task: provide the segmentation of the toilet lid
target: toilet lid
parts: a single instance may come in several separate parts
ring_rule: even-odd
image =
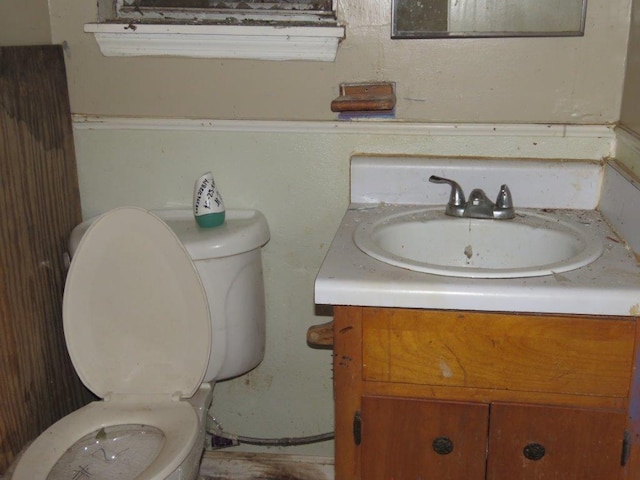
[[[172,230],[156,216],[143,209],[127,207],[113,210],[103,215],[87,230],[72,260],[65,287],[63,303],[63,319],[66,342],[74,366],[84,384],[94,393],[102,398],[112,394],[135,395],[178,395],[182,397],[191,397],[203,381],[211,349],[211,325],[206,294],[191,258]]]

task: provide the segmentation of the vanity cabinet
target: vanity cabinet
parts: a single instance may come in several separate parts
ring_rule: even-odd
[[[360,307],[336,307],[334,326],[334,373],[336,404],[336,480],[485,480],[607,480],[640,478],[637,461],[638,433],[635,429],[634,366],[636,338],[636,318],[483,313]]]

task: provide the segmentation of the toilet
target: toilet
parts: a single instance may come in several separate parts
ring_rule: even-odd
[[[90,403],[53,424],[25,449],[10,469],[11,480],[101,479],[138,480],[196,480],[203,451],[207,411],[211,402],[213,382],[241,375],[258,365],[264,356],[265,334],[265,313],[261,250],[270,238],[265,216],[255,210],[227,210],[225,224],[208,230],[198,227],[190,210],[164,210],[153,212],[133,207],[122,207],[79,225],[70,238],[71,263],[64,291],[63,318],[65,337],[72,363],[83,383],[101,400]]]

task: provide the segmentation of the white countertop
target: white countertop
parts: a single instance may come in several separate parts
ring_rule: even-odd
[[[552,211],[558,216],[587,226],[604,240],[604,252],[596,261],[584,267],[564,273],[537,277],[504,279],[481,279],[449,277],[417,272],[386,264],[363,253],[353,242],[354,231],[364,222],[371,222],[389,214],[413,210],[426,205],[352,202],[345,214],[318,274],[315,285],[315,300],[317,304],[487,311],[640,316],[640,267],[633,253],[621,238],[616,235],[597,210],[581,208]],[[366,191],[366,186],[359,185],[354,191]],[[557,178],[557,171],[551,174]]]
[[[366,204],[352,204],[345,215],[316,279],[315,298],[317,304],[492,311],[616,315],[640,315],[640,270],[632,252],[627,249],[623,241],[615,235],[597,211],[577,210],[562,210],[554,212],[562,218],[585,223],[602,235],[605,245],[603,255],[590,265],[573,271],[538,277],[507,279],[480,279],[448,277],[416,272],[390,265],[366,255],[353,243],[353,234],[360,223],[373,221],[391,213],[414,210],[416,205],[388,206],[373,206]]]

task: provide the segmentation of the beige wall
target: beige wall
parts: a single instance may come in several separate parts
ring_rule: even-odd
[[[79,2],[75,0],[50,0],[54,43],[67,42],[70,48],[67,62],[73,113],[161,117],[244,119],[331,119],[330,102],[338,94],[338,84],[343,81],[390,80],[397,82],[398,98],[397,117],[407,120],[433,122],[509,122],[606,123],[618,120],[629,19],[629,0],[589,0],[585,36],[569,38],[470,39],[434,40],[389,40],[391,0],[342,0],[338,1],[340,18],[347,27],[347,37],[341,46],[335,63],[311,62],[273,62],[163,58],[106,58],[101,55],[93,37],[82,30],[83,23],[95,21],[97,11],[96,2]]]
[[[21,45],[51,44],[51,29],[49,20],[48,0],[2,0],[0,3],[0,46]]]
[[[631,17],[631,27],[628,50],[627,61],[627,68],[624,87],[623,101],[620,119],[620,123],[626,128],[634,132],[640,136],[640,0],[633,0],[633,7]]]
[[[86,218],[118,206],[133,205],[149,208],[190,207],[194,179],[211,169],[228,208],[256,208],[266,215],[272,238],[263,250],[267,317],[267,342],[264,362],[251,373],[215,386],[212,411],[228,432],[251,436],[284,437],[319,434],[333,429],[332,351],[310,349],[306,343],[306,330],[312,325],[329,321],[328,316],[315,316],[314,279],[348,204],[349,160],[353,153],[462,156],[600,159],[610,153],[611,132],[605,128],[577,127],[571,129],[517,126],[436,128],[426,125],[365,125],[324,122],[204,122],[186,122],[166,120],[104,119],[91,123],[76,122],[75,135],[83,213]],[[288,453],[333,455],[331,441],[302,447],[282,449]],[[256,450],[243,445],[242,450]]]

